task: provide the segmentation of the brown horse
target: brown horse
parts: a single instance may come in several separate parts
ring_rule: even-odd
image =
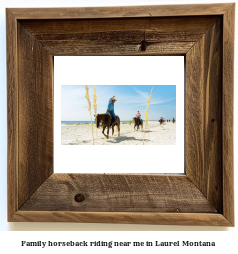
[[[140,122],[139,118],[138,117],[134,117],[133,119],[134,125],[134,129],[137,130],[138,130],[141,124],[141,128],[142,130],[143,128],[143,122],[142,120],[142,125]],[[137,126],[137,129],[136,128]]]
[[[159,120],[160,124],[160,125],[164,122],[166,122],[162,119]]]
[[[101,126],[103,127],[102,130],[103,135],[108,139],[109,137],[109,130],[111,126],[112,128],[112,137],[114,133],[114,129],[115,123],[109,114],[105,113],[103,114],[97,114],[95,118],[95,120],[97,124],[97,128],[99,128]],[[116,115],[117,120],[118,132],[118,136],[120,136],[120,118]],[[107,135],[104,134],[104,132],[107,127]]]

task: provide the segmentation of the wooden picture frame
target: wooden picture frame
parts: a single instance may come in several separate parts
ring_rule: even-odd
[[[234,61],[234,28],[235,4],[183,5],[80,8],[12,8],[6,10],[7,36],[7,87],[8,109],[8,222],[77,222],[126,223],[176,225],[234,226],[233,144],[233,83]],[[132,55],[136,56],[151,55],[184,55],[186,60],[185,111],[185,175],[119,174],[55,174],[53,163],[53,119],[54,115],[53,100],[53,85],[54,57],[62,55]]]

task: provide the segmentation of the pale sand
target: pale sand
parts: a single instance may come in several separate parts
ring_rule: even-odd
[[[145,137],[144,141],[146,145],[176,145],[176,123],[168,122],[163,123],[161,126],[159,122],[154,121],[150,121],[146,126]],[[102,128],[97,129],[98,139],[98,145],[143,145],[144,130],[139,129],[138,131],[134,131],[134,124],[121,124],[120,129],[120,135],[118,138],[118,134],[119,133],[115,132],[112,138],[112,131],[110,128],[109,135],[109,139],[106,139],[102,133]],[[61,145],[93,145],[92,134],[92,129],[91,124],[83,124],[79,125],[61,125]],[[96,128],[95,123],[93,126],[94,136],[94,144],[97,145]],[[107,134],[107,128],[104,133]],[[117,128],[115,126],[114,132]]]

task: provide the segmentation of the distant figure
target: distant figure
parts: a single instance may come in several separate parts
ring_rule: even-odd
[[[162,117],[161,116],[159,121],[160,123],[160,126],[164,121]]]
[[[170,118],[169,121],[170,123]]]
[[[142,123],[142,121],[140,112],[138,111],[135,116],[138,118],[139,118],[140,122],[141,125]]]
[[[116,125],[117,123],[117,119],[114,112],[114,104],[117,100],[116,101],[115,96],[113,96],[113,97],[109,99],[108,107],[107,108],[107,112],[105,113],[109,113],[112,117],[114,121],[113,125]]]
[[[173,117],[173,122],[174,124],[175,120]]]
[[[168,118],[167,121],[168,123]]]

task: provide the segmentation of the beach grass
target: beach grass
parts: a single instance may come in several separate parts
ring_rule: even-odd
[[[94,144],[93,129],[92,117],[91,110],[91,102],[89,96],[89,90],[87,85],[85,85],[85,89],[86,93],[85,91],[85,96],[88,102],[88,106],[85,106],[85,108],[87,108],[90,114],[91,121],[92,131],[93,146]]]
[[[94,91],[93,96],[94,100],[93,98],[93,104],[95,115],[96,117],[97,115],[97,104],[96,101],[97,103],[96,89],[94,84]],[[97,127],[96,128],[96,132],[97,142],[97,146],[98,144],[98,140]],[[96,118],[96,127],[97,125],[97,116]]]
[[[123,122],[120,124],[130,124],[130,125],[134,122],[130,121],[132,122]]]
[[[148,112],[150,104],[151,96],[152,96],[153,86],[151,90],[150,96],[147,100],[148,102],[147,109],[145,111],[145,119],[144,123],[145,123],[144,131],[143,142],[143,146],[144,144],[145,132],[147,124],[148,123],[150,118],[148,114]]]

